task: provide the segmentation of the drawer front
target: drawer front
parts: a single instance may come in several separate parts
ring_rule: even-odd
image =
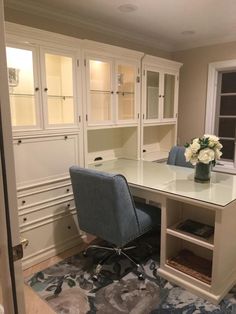
[[[75,215],[70,214],[62,218],[54,220],[55,221],[45,223],[40,225],[41,224],[32,225],[32,227],[27,229],[27,231],[21,231],[21,237],[29,240],[28,246],[24,250],[24,254],[23,261],[31,256],[39,255],[51,249],[64,243],[77,236],[80,237],[80,233],[78,225],[76,213]]]
[[[19,221],[20,227],[25,227],[32,224],[32,223],[36,223],[47,220],[48,219],[53,219],[53,217],[61,217],[68,214],[74,209],[75,209],[74,200],[72,199],[67,199],[69,200],[64,200],[60,202],[54,203],[49,203],[44,205],[46,206],[38,207],[33,207],[29,209],[20,211],[19,214]]]
[[[29,191],[29,192],[22,195],[18,196],[18,206],[19,210],[25,209],[29,207],[30,206],[38,204],[47,202],[50,200],[67,196],[72,195],[73,193],[71,184],[67,183],[59,186],[54,187],[50,187],[39,190],[35,192],[36,191]]]

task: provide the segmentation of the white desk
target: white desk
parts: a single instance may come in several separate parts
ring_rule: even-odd
[[[189,168],[179,167],[145,161],[140,161],[124,159],[118,159],[91,165],[89,167],[101,171],[123,174],[126,178],[134,195],[144,198],[148,201],[158,203],[162,210],[161,243],[161,262],[159,270],[160,275],[173,282],[190,290],[196,294],[205,298],[214,303],[218,303],[236,282],[236,176],[232,175],[213,172],[210,183],[198,183],[194,182],[194,170]],[[166,264],[166,260],[175,255],[183,248],[189,249],[197,255],[212,260],[212,274],[211,283],[207,284]],[[214,236],[208,239],[201,238],[179,231],[174,226],[187,218],[209,224],[215,227]]]

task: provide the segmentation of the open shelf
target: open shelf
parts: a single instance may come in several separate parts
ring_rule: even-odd
[[[179,222],[174,225],[166,229],[167,234],[169,234],[178,238],[183,239],[192,243],[199,245],[208,249],[213,250],[214,248],[214,234],[207,238],[206,239],[199,236],[194,235],[194,234],[179,230],[177,227],[178,226],[180,222]]]
[[[202,282],[211,286],[212,269],[213,251],[207,248],[192,243],[187,240],[179,238],[169,234],[167,236],[167,242],[166,259],[165,264],[173,269],[178,271]]]
[[[176,124],[165,124],[163,125],[145,125],[143,128],[143,138],[142,155],[142,159],[148,161],[167,160],[170,149],[175,145],[176,139]]]
[[[87,129],[87,148],[88,154],[87,158],[88,164],[125,157],[131,159],[138,159],[138,126],[132,127],[107,128],[103,129]]]

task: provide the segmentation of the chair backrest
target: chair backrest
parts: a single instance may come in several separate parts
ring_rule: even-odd
[[[172,165],[180,166],[185,167],[194,168],[194,167],[191,163],[186,161],[184,154],[185,150],[185,147],[183,146],[173,146],[170,151],[169,154],[167,161],[167,164]]]
[[[70,169],[70,173],[75,201],[75,204],[77,209],[79,224],[81,229],[87,232],[97,236],[118,246],[122,246],[128,242],[130,232],[138,234],[140,229],[138,222],[137,215],[133,199],[130,193],[126,179],[121,175],[110,174],[90,169],[87,169],[76,166],[72,166]]]

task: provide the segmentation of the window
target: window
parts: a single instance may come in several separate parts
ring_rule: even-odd
[[[206,114],[205,133],[218,135],[223,146],[222,151],[222,157],[216,168],[236,173],[236,97],[236,60],[231,60],[229,61],[213,63],[209,65],[208,82],[208,86],[207,107]]]

